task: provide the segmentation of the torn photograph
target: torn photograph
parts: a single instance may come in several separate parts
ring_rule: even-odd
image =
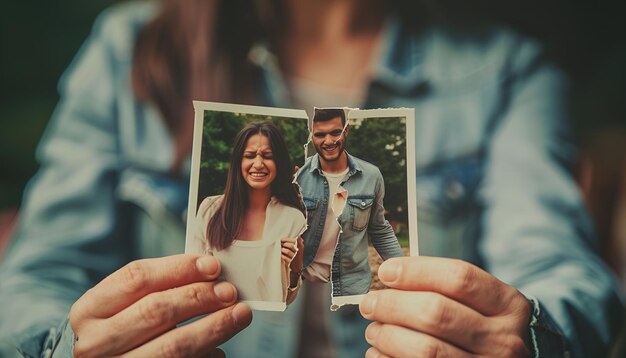
[[[210,254],[219,259],[222,269],[222,279],[229,281],[237,288],[240,300],[257,310],[282,311],[295,299],[302,282],[301,276],[304,253],[302,235],[306,228],[306,210],[294,176],[295,166],[303,166],[308,135],[306,111],[194,101],[195,119],[186,242],[185,253]]]
[[[325,282],[331,285],[331,309],[335,310],[345,304],[359,304],[364,295],[369,291],[383,288],[377,277],[377,270],[382,261],[393,257],[418,255],[415,185],[414,109],[388,109],[362,110],[346,108],[316,108],[308,124],[310,131],[306,163],[297,172],[296,180],[300,187],[307,213],[308,229],[303,233],[304,245],[303,277],[312,282]]]

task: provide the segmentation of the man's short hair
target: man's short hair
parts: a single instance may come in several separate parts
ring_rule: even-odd
[[[335,118],[340,117],[342,122],[342,126],[345,126],[346,120],[345,111],[340,108],[331,108],[321,109],[317,108],[313,118],[313,122],[322,122],[331,120]]]

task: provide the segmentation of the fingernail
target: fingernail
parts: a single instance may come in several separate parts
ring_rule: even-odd
[[[372,293],[368,294],[367,294],[359,306],[361,313],[366,319],[367,317],[365,316],[370,316],[374,311],[377,299],[376,295]]]
[[[221,301],[226,303],[234,301],[236,297],[236,290],[234,286],[227,282],[223,281],[216,284],[213,289],[215,294]]]
[[[399,278],[401,273],[402,267],[399,263],[394,262],[393,260],[389,260],[382,263],[379,269],[378,273],[379,279],[385,283],[393,283]]]
[[[239,303],[232,309],[232,316],[234,325],[238,328],[242,328],[247,327],[250,323],[252,319],[252,312],[250,308],[247,304],[243,303]]]
[[[371,347],[366,351],[365,358],[376,358],[380,357],[379,353],[375,348]]]
[[[200,256],[196,261],[196,265],[199,272],[205,275],[210,276],[215,276],[219,271],[219,264],[215,258],[211,256]]]
[[[375,341],[380,331],[380,324],[375,322],[375,323],[370,324],[367,328],[365,334],[367,340],[370,344]]]

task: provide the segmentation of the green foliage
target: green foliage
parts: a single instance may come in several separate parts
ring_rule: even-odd
[[[243,118],[229,112],[206,111],[204,115],[204,123],[202,136],[201,157],[199,183],[199,198],[203,198],[209,195],[213,195],[223,193],[229,165],[229,160],[233,142],[236,135],[245,125]]]

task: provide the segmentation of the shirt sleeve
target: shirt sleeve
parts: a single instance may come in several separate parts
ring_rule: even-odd
[[[189,237],[185,250],[186,253],[201,254],[207,253],[211,249],[207,247],[206,240],[206,232],[209,221],[214,213],[215,209],[210,210],[215,202],[215,197],[206,197],[201,203],[197,211],[197,213],[194,219],[190,224],[188,228]]]
[[[487,150],[486,172],[480,195],[485,208],[482,217],[483,234],[480,249],[487,269],[497,277],[517,288],[528,297],[533,297],[533,315],[529,328],[533,342],[534,355],[538,357],[577,357],[606,356],[609,344],[616,334],[624,313],[617,286],[612,276],[598,256],[592,226],[573,176],[573,171],[577,153],[567,127],[566,84],[563,76],[542,59],[539,49],[531,43],[526,43],[513,53],[509,65],[510,70],[502,84],[502,93],[505,98],[500,122],[493,129],[491,144]]]
[[[188,228],[190,237],[185,250],[186,253],[201,254],[206,254],[213,255],[213,249],[208,244],[206,234],[209,222],[218,209],[223,197],[221,194],[216,196],[211,196],[204,199],[199,206],[197,214],[194,220]]]
[[[403,252],[391,225],[386,219],[384,215],[385,210],[383,202],[385,194],[384,181],[381,173],[377,171],[376,189],[374,201],[371,208],[371,212],[367,230],[373,245],[377,251],[384,260],[394,257],[404,256]]]
[[[27,186],[16,236],[0,267],[0,341],[13,341],[25,356],[40,356],[50,331],[60,327],[56,332],[61,335],[71,329],[68,324],[59,326],[67,317],[71,306],[84,292],[105,276],[128,261],[129,243],[117,225],[123,212],[114,198],[119,169],[123,165],[120,159],[114,98],[111,34],[119,31],[106,14],[99,17],[88,39],[60,81],[59,88],[61,98],[37,152],[40,169]],[[59,341],[66,341],[65,337],[59,337]]]

